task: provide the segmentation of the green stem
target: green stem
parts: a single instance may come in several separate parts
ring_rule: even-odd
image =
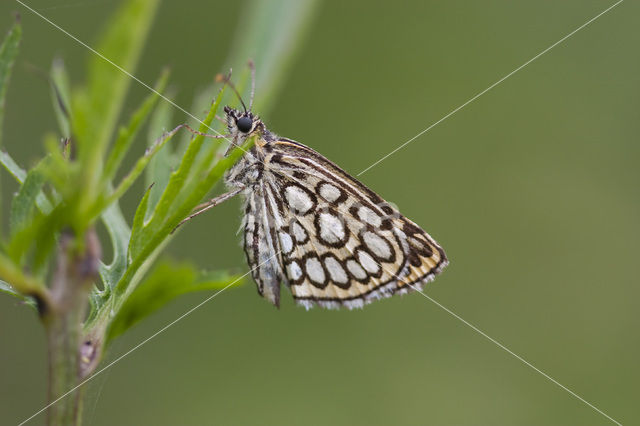
[[[60,238],[56,268],[51,285],[49,303],[42,312],[42,319],[46,329],[48,349],[49,375],[47,424],[51,426],[66,425],[81,425],[83,389],[75,387],[85,378],[82,369],[83,357],[82,323],[86,314],[88,292],[97,275],[100,255],[100,246],[95,230],[91,228],[87,232],[83,241],[75,239],[73,235],[65,232]]]
[[[65,393],[74,388],[79,383],[79,367],[80,355],[79,351],[80,341],[80,322],[82,318],[79,314],[79,310],[75,310],[65,315],[55,316],[47,323],[47,339],[49,355],[49,378],[48,399],[49,403],[54,403],[48,409],[47,424],[51,426],[64,425],[81,425],[81,406],[84,389],[80,388],[68,396],[64,397]]]

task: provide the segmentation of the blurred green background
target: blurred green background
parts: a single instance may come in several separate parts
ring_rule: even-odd
[[[429,231],[445,248],[453,263],[426,293],[625,425],[639,422],[640,334],[638,261],[640,234],[640,144],[639,4],[628,0],[360,177],[364,182]],[[606,419],[420,295],[399,296],[356,311],[309,311],[293,306],[288,291],[279,311],[257,296],[253,282],[228,290],[90,382],[84,423],[93,425],[188,424],[289,424],[378,425],[465,424],[611,424]],[[612,4],[604,1],[375,2],[321,2],[312,27],[272,111],[264,119],[273,131],[312,146],[354,175]],[[243,26],[247,2],[164,1],[135,76],[151,84],[164,65],[171,65],[177,103],[189,109],[194,95],[221,70],[237,25]],[[41,76],[56,55],[64,58],[74,80],[82,79],[88,51],[16,3],[0,3],[0,30],[6,32],[16,9],[23,15],[24,39],[8,95],[5,146],[21,164],[29,164],[42,154],[42,134],[56,127],[46,83]],[[16,424],[45,405],[46,367],[44,333],[34,313],[6,296],[0,298],[0,424]],[[247,267],[235,231],[240,222],[237,199],[191,222],[168,248],[173,258],[193,260],[203,267],[245,271]],[[115,1],[32,0],[27,3],[82,40],[91,43]],[[209,295],[201,292],[179,299],[117,340],[105,361],[114,359]],[[144,188],[140,185],[126,197],[124,211],[130,218]],[[128,99],[128,114],[147,92],[134,83]],[[15,189],[3,175],[5,198]],[[176,110],[176,125],[186,119]],[[43,414],[30,424],[42,424]]]

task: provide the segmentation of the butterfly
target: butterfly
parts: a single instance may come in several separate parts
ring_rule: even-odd
[[[231,191],[207,202],[186,220],[238,194],[244,197],[242,226],[244,252],[259,294],[273,304],[279,307],[281,284],[289,288],[296,303],[308,309],[315,305],[325,308],[359,308],[375,300],[420,289],[442,271],[448,262],[444,251],[433,238],[412,221],[400,214],[397,209],[338,166],[314,150],[294,140],[278,136],[270,131],[259,117],[251,112],[253,95],[248,110],[236,89],[231,85],[243,105],[243,110],[225,106],[225,120],[232,146],[240,146],[248,137],[255,137],[255,143],[226,174],[225,182]]]

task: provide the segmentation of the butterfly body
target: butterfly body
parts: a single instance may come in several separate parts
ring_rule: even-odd
[[[241,189],[245,200],[242,226],[244,251],[260,294],[275,305],[279,306],[281,282],[289,288],[296,302],[308,308],[317,305],[328,308],[355,308],[378,299],[420,288],[442,270],[448,263],[445,253],[437,243],[417,225],[400,214],[395,208],[332,162],[310,148],[292,140],[278,137],[269,131],[258,117],[226,107],[227,121],[233,142],[238,145],[250,135],[257,136],[255,144],[227,174],[225,183],[233,189]]]

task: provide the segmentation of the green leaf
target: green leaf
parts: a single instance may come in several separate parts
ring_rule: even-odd
[[[57,121],[63,138],[68,139],[71,137],[70,122],[70,90],[69,79],[62,59],[57,58],[53,61],[50,73],[51,91],[52,102]]]
[[[27,176],[27,172],[17,164],[7,152],[0,151],[0,162],[5,168],[15,179],[19,184],[23,184]],[[36,198],[36,204],[39,210],[44,213],[51,210],[51,204],[44,194],[45,193],[40,192]]]
[[[144,318],[148,316],[179,296],[185,294],[193,292],[222,289],[227,286],[240,283],[241,278],[236,275],[231,275],[225,272],[216,272],[204,274],[200,274],[193,265],[186,263],[176,263],[164,261],[159,263],[146,279],[138,285],[136,289],[128,298],[113,320],[107,332],[107,340],[113,339]]]
[[[53,208],[52,204],[42,190],[43,185],[46,181],[46,170],[49,166],[51,156],[48,156],[43,159],[33,168],[27,173],[18,192],[14,197],[11,206],[9,222],[12,233],[16,230],[24,227],[31,218],[33,207],[37,206],[41,213],[48,214]]]
[[[115,175],[117,170],[130,147],[133,142],[138,131],[155,106],[159,97],[158,93],[164,91],[169,77],[169,73],[166,69],[162,74],[155,86],[155,91],[150,94],[132,116],[129,123],[126,127],[121,127],[117,138],[106,162],[103,178],[106,181],[111,181]]]
[[[45,182],[45,176],[42,171],[41,167],[36,166],[28,172],[25,179],[18,192],[14,197],[11,206],[9,221],[11,233],[15,233],[16,230],[21,229],[30,221],[37,196],[41,194],[41,190]],[[46,209],[51,210],[50,204]],[[40,166],[44,163],[41,161],[38,166]]]
[[[150,195],[153,188],[150,186],[139,204],[134,217],[131,236],[128,248],[128,254],[131,259],[136,258],[139,254],[143,246],[141,239],[145,219],[149,203]]]
[[[90,210],[94,200],[101,194],[95,194],[102,176],[103,158],[115,128],[127,91],[132,79],[127,73],[134,72],[158,5],[159,0],[130,0],[122,2],[119,8],[107,24],[106,30],[96,45],[96,50],[101,56],[93,54],[89,57],[89,69],[87,84],[74,91],[72,97],[73,132],[76,138],[78,158],[83,172],[81,182],[84,187],[80,204],[80,210]]]
[[[33,248],[33,265],[29,268],[33,271],[40,272],[53,248],[57,236],[64,221],[66,214],[65,209],[59,207],[53,209],[51,213],[47,215],[36,213],[32,219],[24,224],[23,228],[16,228],[12,233],[11,238],[7,246],[6,251],[16,265],[20,265],[24,266],[28,252]]]
[[[0,46],[0,148],[3,144],[3,126],[6,94],[12,68],[18,53],[19,44],[21,39],[22,29],[18,18]],[[2,223],[2,209],[3,211],[1,191],[0,192],[0,223]],[[0,237],[3,235],[2,228],[0,225]]]
[[[37,311],[37,307],[35,301],[30,297],[25,296],[18,292],[10,285],[4,281],[0,280],[0,293],[4,293],[19,299],[26,305]]]
[[[5,98],[11,71],[17,55],[22,33],[22,29],[19,21],[18,18],[0,46],[0,147],[2,144],[2,126],[4,118]]]
[[[147,187],[151,187],[149,198],[146,219],[150,215],[167,185],[173,168],[175,163],[170,145],[164,145],[151,160],[146,169],[145,180]],[[154,111],[150,122],[148,136],[150,147],[158,137],[170,127],[173,108],[171,104],[167,102],[161,102]],[[186,137],[192,133],[184,131]]]
[[[4,151],[0,151],[0,162],[5,168],[15,179],[18,183],[22,184],[26,178],[27,172],[16,163],[13,159],[8,153]]]

